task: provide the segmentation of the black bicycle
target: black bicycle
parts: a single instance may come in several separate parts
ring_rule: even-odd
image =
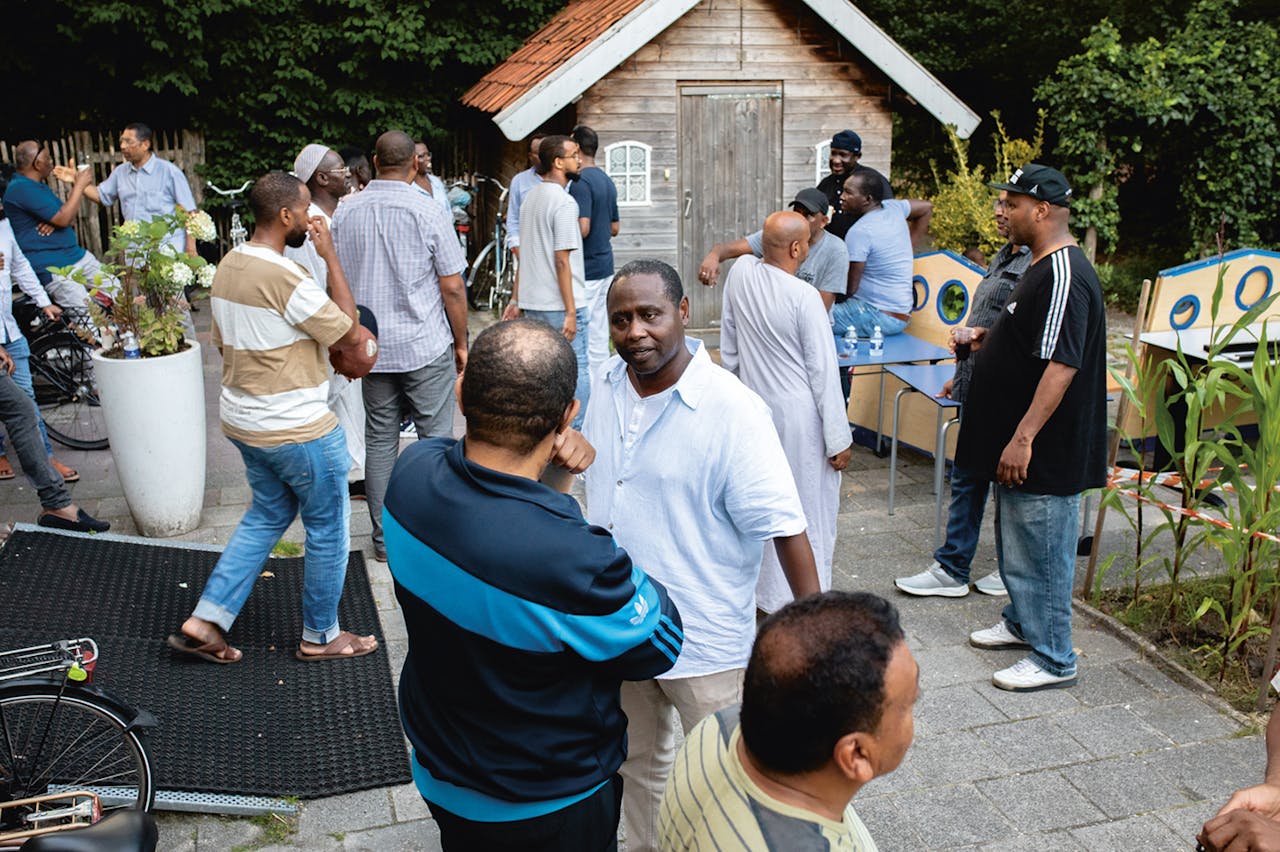
[[[132,708],[110,693],[90,684],[99,649],[91,638],[63,640],[46,645],[0,652],[0,849],[16,848],[26,842],[27,848],[54,849],[60,846],[34,844],[31,839],[84,828],[117,811],[149,811],[155,799],[150,760],[141,733],[157,724],[149,712]],[[73,848],[131,848],[120,845]]]
[[[31,352],[30,364],[36,401],[51,439],[72,449],[89,450],[106,449],[108,445],[107,431],[94,377],[90,343],[85,342],[77,331],[64,320],[49,320],[27,296],[20,296],[13,303],[14,315],[29,342]]]

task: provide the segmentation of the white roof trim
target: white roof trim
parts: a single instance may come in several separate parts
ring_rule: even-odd
[[[516,141],[524,138],[697,5],[700,0],[646,0],[493,118],[508,140]],[[944,85],[848,0],[803,0],[807,5],[942,124],[953,125],[961,138],[968,138],[982,119],[952,93]]]
[[[521,140],[631,56],[695,6],[701,0],[646,0],[519,98],[496,115],[494,120],[507,138],[513,141]]]

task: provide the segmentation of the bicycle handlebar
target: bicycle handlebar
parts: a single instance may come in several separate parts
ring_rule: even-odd
[[[234,197],[244,193],[252,184],[252,180],[246,180],[240,188],[232,190],[225,190],[218,187],[210,181],[206,181],[206,187],[212,190],[216,193],[224,197]]]

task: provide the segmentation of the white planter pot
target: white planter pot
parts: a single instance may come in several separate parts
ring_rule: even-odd
[[[205,403],[200,345],[189,339],[190,348],[174,355],[130,360],[108,358],[93,352],[95,375],[115,466],[138,531],[148,537],[174,536],[198,527],[204,498],[206,454]]]

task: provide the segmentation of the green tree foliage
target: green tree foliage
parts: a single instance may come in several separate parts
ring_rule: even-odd
[[[935,186],[931,197],[935,207],[929,230],[936,247],[959,253],[976,248],[989,258],[1003,243],[994,221],[992,203],[997,194],[988,185],[993,179],[1004,180],[1016,167],[1038,158],[1043,142],[1043,112],[1031,140],[1010,139],[998,113],[993,113],[993,119],[996,130],[994,169],[990,172],[981,165],[970,166],[969,143],[956,137],[953,130],[947,128],[953,160],[953,169],[940,176],[936,163],[931,163]]]
[[[463,90],[506,56],[563,4],[558,0],[469,0],[465,3],[405,3],[394,0],[157,0],[145,4],[130,0],[19,0],[5,11],[15,32],[41,33],[38,45],[58,44],[53,56],[39,56],[35,41],[0,58],[0,70],[19,99],[5,110],[26,124],[14,130],[25,135],[90,125],[114,127],[138,118],[160,127],[191,126],[205,131],[210,177],[230,184],[288,164],[301,145],[315,140],[368,147],[379,132],[395,127],[439,141],[463,111],[456,101]]]
[[[1223,222],[1229,245],[1270,247],[1280,241],[1280,183],[1277,179],[1277,119],[1280,114],[1280,77],[1274,66],[1280,51],[1280,30],[1273,19],[1242,20],[1237,0],[1200,0],[1188,13],[1181,26],[1162,39],[1127,40],[1108,19],[1099,23],[1085,40],[1081,52],[1063,61],[1036,92],[1049,106],[1050,121],[1059,138],[1056,153],[1079,189],[1072,212],[1080,224],[1096,226],[1102,244],[1114,245],[1119,223],[1118,188],[1125,180],[1171,178],[1177,182],[1179,214],[1185,217],[1181,237],[1188,256],[1204,256],[1215,249],[1215,236]],[[1085,196],[1084,186],[1102,189]]]

